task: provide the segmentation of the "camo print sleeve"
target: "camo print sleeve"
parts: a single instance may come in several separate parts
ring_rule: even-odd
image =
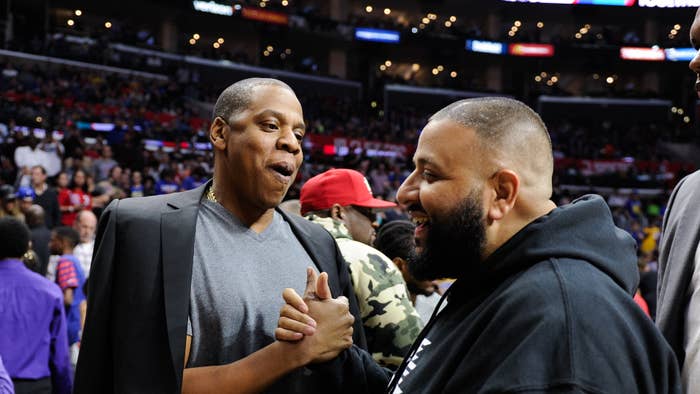
[[[348,239],[337,239],[340,250],[350,267],[354,290],[357,296],[369,350],[375,360],[381,365],[391,368],[398,367],[415,339],[423,328],[423,324],[409,298],[404,280],[400,272],[390,260],[378,251],[364,244]]]

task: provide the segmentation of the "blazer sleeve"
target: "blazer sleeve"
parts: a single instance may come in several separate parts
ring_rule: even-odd
[[[115,200],[104,210],[99,223],[94,251],[93,260],[90,271],[87,302],[88,308],[74,384],[74,393],[108,393],[113,391],[113,377],[112,327],[111,320],[112,287],[117,236],[117,221],[119,200]]]

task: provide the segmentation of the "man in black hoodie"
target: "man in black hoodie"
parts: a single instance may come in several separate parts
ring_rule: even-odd
[[[359,352],[343,352],[336,362],[343,362],[343,392],[438,393],[682,393],[678,366],[671,348],[654,325],[633,300],[639,278],[636,262],[635,242],[630,235],[615,226],[609,209],[600,196],[586,196],[558,209],[551,200],[553,161],[550,137],[540,117],[523,103],[505,97],[461,100],[435,113],[422,131],[414,157],[415,169],[400,187],[396,198],[408,209],[414,223],[417,255],[408,265],[416,279],[457,278],[434,313],[386,389],[380,387],[382,373]]]
[[[669,345],[633,300],[638,280],[634,239],[613,224],[612,216],[602,197],[586,196],[558,209],[551,200],[553,164],[551,143],[544,123],[534,111],[518,101],[502,98],[460,100],[435,114],[421,133],[414,159],[416,168],[398,191],[398,202],[407,207],[414,223],[418,256],[409,266],[418,279],[458,278],[443,299],[448,305],[431,319],[392,380],[388,391],[392,393],[570,392],[613,393],[680,393],[680,381],[677,364]]]

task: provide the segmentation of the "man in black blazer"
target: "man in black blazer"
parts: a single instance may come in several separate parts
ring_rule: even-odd
[[[75,381],[75,393],[152,393],[244,391],[248,387],[259,391],[292,370],[298,387],[304,387],[305,392],[343,390],[332,383],[341,380],[343,356],[302,370],[297,367],[313,361],[328,361],[340,352],[335,344],[317,343],[310,352],[310,341],[322,341],[324,329],[342,331],[343,306],[355,316],[352,335],[355,346],[350,351],[365,355],[359,348],[366,348],[359,312],[346,267],[332,237],[319,226],[276,209],[294,179],[302,161],[301,142],[305,131],[301,106],[292,89],[278,80],[252,78],[235,83],[223,92],[215,105],[210,137],[215,155],[213,180],[195,190],[167,195],[114,201],[104,212],[100,221],[90,277],[87,317]],[[326,272],[332,296],[348,299],[309,302],[309,307],[323,312],[319,316],[335,316],[330,324],[319,319],[316,333],[296,342],[274,342],[242,359],[223,361],[216,365],[185,369],[193,341],[188,324],[193,316],[191,296],[201,290],[193,279],[193,263],[197,269],[196,238],[204,205],[226,211],[247,230],[260,235],[277,220],[284,222],[319,272]],[[253,278],[261,286],[275,278]],[[231,250],[231,260],[236,263],[237,250]],[[323,358],[313,351],[326,348]],[[348,330],[352,321],[350,317],[345,323]],[[222,350],[221,360],[226,359],[226,351]],[[227,335],[236,339],[237,331]],[[209,333],[195,332],[195,336]]]

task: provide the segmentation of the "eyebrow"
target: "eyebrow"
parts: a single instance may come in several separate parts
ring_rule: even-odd
[[[287,121],[287,117],[280,112],[270,109],[266,109],[256,115],[255,118],[258,119],[269,116],[274,117],[285,122]],[[303,121],[302,122],[298,122],[293,125],[293,128],[299,128],[306,132],[306,126]]]
[[[417,168],[418,165],[426,166],[424,165],[431,165],[439,168],[440,166],[430,157],[420,157],[417,159],[414,158],[414,164]]]

